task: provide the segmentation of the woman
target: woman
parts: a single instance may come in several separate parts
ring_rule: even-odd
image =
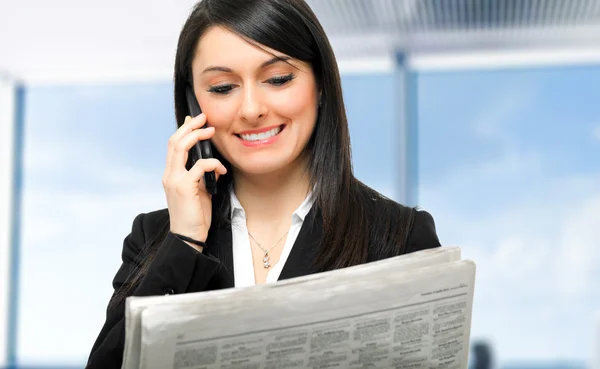
[[[106,321],[91,352],[88,368],[120,368],[124,341],[124,301],[127,296],[177,294],[259,284],[364,263],[415,251],[439,246],[432,217],[427,213],[397,204],[359,182],[352,174],[349,136],[339,74],[332,50],[323,30],[304,0],[204,0],[196,6],[181,31],[176,56],[174,80],[175,110],[179,128],[169,140],[167,162],[163,180],[168,209],[140,215],[134,220],[132,231],[125,239],[122,256],[123,262],[113,281],[115,292],[108,307]],[[198,140],[211,140],[216,158],[195,160],[188,152]],[[187,85],[191,85],[204,114],[189,118],[185,94]],[[213,170],[218,178],[218,192],[212,196],[206,192],[202,175]]]

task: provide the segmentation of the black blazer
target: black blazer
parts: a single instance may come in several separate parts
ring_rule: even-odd
[[[200,253],[170,233],[168,233],[143,279],[133,292],[133,296],[144,296],[187,293],[234,287],[232,243],[232,234],[230,226],[223,226],[210,233],[207,242],[210,248],[207,252]],[[107,311],[106,320],[92,349],[86,369],[121,369],[125,335],[124,301],[115,307]],[[116,292],[126,281],[134,267],[140,263],[139,256],[146,243],[152,240],[168,221],[168,209],[138,215],[134,220],[131,233],[125,238],[122,253],[122,264],[113,280],[113,286]],[[311,274],[316,272],[312,266],[316,251],[315,246],[321,235],[321,228],[313,207],[307,216],[278,280]],[[416,211],[412,228],[409,233],[404,253],[440,246],[432,216],[424,211]],[[378,253],[369,251],[369,261],[383,258]]]

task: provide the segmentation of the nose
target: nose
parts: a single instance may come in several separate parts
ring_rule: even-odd
[[[260,89],[254,86],[250,86],[243,89],[243,100],[241,104],[239,113],[241,118],[246,121],[250,123],[256,123],[261,121],[267,114],[267,108],[263,97],[261,93]]]

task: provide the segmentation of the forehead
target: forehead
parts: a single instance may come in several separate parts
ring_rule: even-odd
[[[224,65],[232,67],[239,66],[252,66],[259,65],[263,62],[270,59],[274,56],[287,56],[284,54],[276,51],[265,46],[260,47],[247,41],[238,35],[222,27],[210,27],[199,40],[194,58],[193,65],[203,68],[209,65]]]

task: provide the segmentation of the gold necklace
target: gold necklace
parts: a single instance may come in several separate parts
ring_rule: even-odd
[[[258,246],[264,253],[263,258],[263,265],[266,270],[270,267],[270,257],[269,253],[273,248],[277,246],[282,239],[288,234],[289,230],[270,248],[268,249],[263,248],[261,244],[253,237],[249,231],[248,232],[248,233],[251,238]]]

